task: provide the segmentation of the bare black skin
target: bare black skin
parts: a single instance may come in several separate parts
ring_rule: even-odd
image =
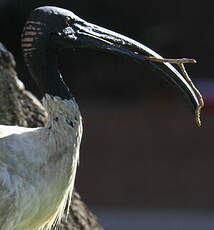
[[[198,107],[200,102],[195,92],[183,76],[169,63],[155,63],[144,58],[148,56],[153,56],[157,58],[161,58],[161,56],[142,44],[122,35],[87,22],[67,10],[56,7],[44,6],[34,10],[28,19],[22,37],[22,44],[25,60],[32,75],[38,84],[43,96],[46,93],[54,96],[58,96],[64,99],[69,99],[73,97],[69,89],[65,84],[59,72],[57,62],[58,54],[62,49],[73,48],[90,48],[112,53],[128,57],[139,62],[147,62],[166,76],[168,80],[172,82],[179,87],[189,100],[195,111]],[[35,30],[40,32],[33,36],[29,31],[36,31]],[[27,39],[31,40],[30,45]],[[27,44],[29,44],[29,52],[28,49]]]

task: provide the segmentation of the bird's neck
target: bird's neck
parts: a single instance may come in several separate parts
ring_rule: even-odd
[[[25,61],[31,74],[33,78],[36,82],[38,86],[41,93],[41,97],[42,97],[46,94],[48,94],[54,96],[58,96],[63,99],[71,99],[72,95],[70,91],[63,80],[58,68],[58,64],[57,59],[58,53],[54,50],[50,48],[45,46],[41,46],[41,47],[33,49],[30,55],[25,56]]]

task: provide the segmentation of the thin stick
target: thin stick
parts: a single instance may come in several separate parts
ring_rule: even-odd
[[[190,85],[195,93],[199,101],[199,105],[197,107],[195,112],[195,116],[196,122],[199,127],[201,126],[200,113],[201,110],[204,105],[204,102],[202,96],[199,91],[195,86],[189,76],[185,68],[184,64],[191,63],[193,64],[197,62],[196,61],[195,59],[181,58],[183,59],[174,59],[158,58],[151,56],[146,57],[146,59],[147,59],[154,62],[165,63],[177,64],[181,71],[183,76]]]
[[[182,63],[183,64],[189,63],[193,64],[197,63],[195,59],[184,58],[178,59],[161,58],[157,58],[152,56],[149,56],[145,57],[145,58],[151,61],[157,62],[161,63],[166,62],[173,64],[177,64],[177,65]]]
[[[196,117],[195,117],[197,125],[200,127],[201,126],[200,113],[200,112],[204,105],[204,102],[202,96],[199,91],[195,86],[189,76],[187,72],[183,63],[182,63],[178,65],[187,81],[191,86],[193,90],[197,96],[198,100],[199,100],[199,104],[196,109],[195,114]]]

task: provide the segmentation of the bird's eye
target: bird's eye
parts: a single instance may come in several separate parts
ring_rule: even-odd
[[[71,25],[73,20],[72,19],[72,18],[68,16],[67,15],[66,20],[65,22],[67,26],[70,26]]]

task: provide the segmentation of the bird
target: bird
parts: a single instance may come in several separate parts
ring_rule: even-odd
[[[50,230],[59,224],[63,215],[67,214],[73,190],[76,172],[79,160],[79,153],[83,129],[81,112],[75,98],[70,89],[65,83],[58,67],[58,60],[59,54],[63,49],[89,48],[124,56],[139,62],[146,62],[159,71],[182,90],[189,100],[193,108],[197,109],[200,105],[200,101],[196,92],[188,80],[169,63],[155,63],[145,57],[148,56],[161,59],[160,55],[139,42],[120,34],[88,22],[74,14],[69,10],[53,6],[41,6],[32,11],[26,22],[22,33],[21,44],[24,61],[31,76],[35,81],[42,96],[41,100],[48,114],[48,122],[44,127],[30,128],[16,126],[0,125],[0,230]]]

